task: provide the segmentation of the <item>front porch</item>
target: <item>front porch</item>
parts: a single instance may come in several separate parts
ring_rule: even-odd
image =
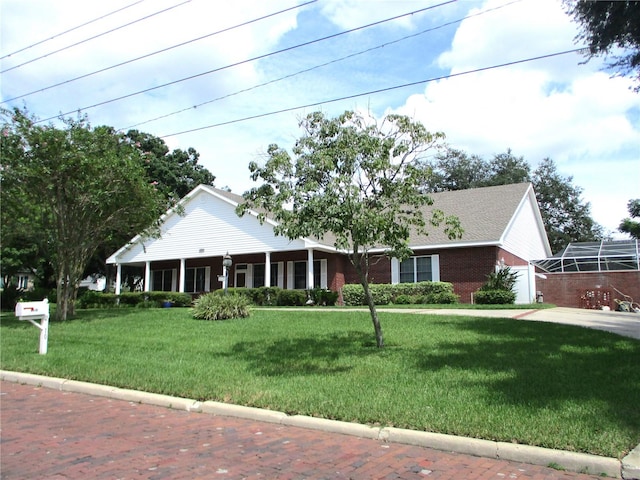
[[[305,251],[267,252],[256,254],[229,254],[231,265],[227,270],[223,264],[224,256],[218,256],[126,263],[116,263],[115,294],[121,294],[124,279],[123,271],[126,267],[130,277],[132,268],[136,270],[140,280],[138,288],[143,291],[169,291],[185,293],[198,294],[228,287],[244,287],[248,288],[267,287],[279,287],[283,289],[312,289],[318,287],[337,290],[343,285],[342,261],[340,255],[309,249]]]

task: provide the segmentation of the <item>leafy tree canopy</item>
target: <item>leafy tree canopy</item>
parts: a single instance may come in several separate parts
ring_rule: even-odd
[[[328,118],[316,111],[299,122],[305,132],[292,149],[293,156],[276,145],[269,146],[266,162],[262,167],[255,162],[250,163],[251,178],[263,184],[244,193],[245,203],[237,207],[240,216],[250,209],[269,212],[277,222],[276,233],[292,239],[310,236],[321,238],[333,233],[336,248],[347,250],[350,261],[360,278],[371,314],[378,347],[384,346],[382,331],[368,283],[371,248],[385,246],[389,254],[403,259],[410,255],[408,240],[411,229],[426,232],[428,227],[442,225],[451,237],[460,236],[462,231],[457,218],[447,216],[437,209],[431,218],[425,218],[422,207],[432,205],[432,198],[419,191],[428,172],[418,166],[418,157],[429,149],[438,148],[444,134],[428,132],[423,125],[404,116],[390,115],[380,124],[357,113],[347,112],[336,118]]]
[[[613,61],[608,65],[623,75],[635,76],[638,83],[634,91],[640,91],[640,1],[622,0],[611,1],[575,0],[564,0],[566,11],[582,29],[576,38],[577,42],[586,43],[588,47],[588,58],[604,55],[612,55]],[[616,53],[616,49],[622,49],[621,54]]]
[[[91,127],[86,118],[64,119],[64,128],[40,124],[24,110],[2,111],[2,132],[0,149],[2,216],[2,251],[26,245],[37,245],[39,253],[54,267],[57,289],[57,319],[66,319],[68,314],[73,314],[78,285],[88,261],[101,244],[125,232],[145,230],[152,227],[158,218],[158,211],[164,200],[158,191],[148,180],[143,169],[143,152],[128,138],[105,126]]]
[[[627,203],[628,210],[630,217],[623,219],[619,227],[619,231],[624,233],[628,233],[631,237],[636,239],[640,239],[640,199],[632,199]]]

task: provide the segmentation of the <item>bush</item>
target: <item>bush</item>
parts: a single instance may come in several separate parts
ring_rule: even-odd
[[[305,291],[301,290],[280,290],[278,294],[277,301],[277,306],[302,306],[306,304],[307,299],[307,295]]]
[[[95,308],[111,308],[116,306],[117,298],[115,294],[99,292],[97,291],[87,290],[80,294],[77,300],[77,307],[82,309]]]
[[[492,272],[487,275],[487,282],[479,290],[485,291],[498,290],[513,291],[519,274],[516,272],[512,272],[510,266],[501,266],[496,272]]]
[[[176,307],[186,307],[191,305],[192,301],[191,295],[187,293],[155,291],[147,292],[124,292],[119,295],[88,290],[79,295],[77,306],[80,308],[116,308],[120,306],[133,306],[141,308],[158,308],[163,306],[167,302]]]
[[[474,294],[475,303],[480,304],[514,304],[515,302],[516,295],[514,292],[505,290],[479,290]]]
[[[452,292],[443,291],[429,294],[422,298],[421,302],[425,304],[455,304],[459,302],[459,296]]]
[[[375,305],[387,305],[391,303],[397,304],[421,302],[435,304],[445,303],[449,304],[458,302],[458,296],[454,294],[452,284],[447,282],[421,282],[417,283],[385,284],[370,284],[370,288]],[[348,284],[343,286],[342,291],[343,301],[345,305],[351,306],[366,305],[363,287],[359,284]]]
[[[330,306],[334,306],[338,300],[339,294],[329,289],[317,288],[309,291],[309,296],[313,301],[315,305]]]
[[[416,303],[415,301],[415,297],[412,297],[408,295],[402,294],[400,294],[395,298],[394,303],[399,305]]]
[[[239,318],[247,318],[250,314],[249,303],[247,297],[243,295],[235,294],[222,295],[214,293],[210,293],[201,296],[194,301],[193,310],[193,317],[197,319],[210,320],[221,320]]]

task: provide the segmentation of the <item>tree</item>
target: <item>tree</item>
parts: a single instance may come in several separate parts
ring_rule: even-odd
[[[432,174],[427,176],[424,185],[427,191],[434,192],[460,190],[478,187],[485,184],[488,174],[488,165],[479,157],[475,155],[469,156],[465,151],[450,148],[443,152],[437,154],[434,161],[425,165],[430,169]]]
[[[594,57],[604,55],[610,55],[614,49],[621,49],[626,52],[620,55],[614,55],[609,67],[616,69],[623,75],[635,76],[638,83],[634,91],[640,91],[640,2],[628,0],[606,1],[580,0],[564,0],[565,10],[582,28],[576,38],[576,42],[586,42],[588,49],[588,60]]]
[[[262,180],[263,184],[244,193],[245,202],[238,207],[237,214],[242,215],[250,209],[269,213],[276,222],[275,233],[292,239],[310,236],[322,238],[329,232],[335,235],[335,247],[345,251],[362,284],[374,327],[377,346],[384,347],[383,334],[368,282],[372,248],[384,246],[387,254],[406,259],[411,253],[407,242],[412,228],[425,233],[428,225],[443,225],[451,238],[460,236],[462,231],[457,218],[447,216],[436,209],[430,219],[425,219],[422,208],[432,204],[432,198],[420,192],[426,170],[418,166],[418,157],[428,149],[436,148],[444,134],[429,133],[424,126],[404,116],[389,115],[380,125],[354,112],[346,112],[333,120],[316,111],[299,122],[305,132],[292,149],[293,157],[285,150],[273,144],[268,149],[266,162],[263,167],[252,161],[249,167],[253,181]],[[259,219],[264,222],[266,213],[259,213]]]
[[[632,199],[627,203],[628,210],[630,217],[623,219],[619,227],[619,231],[624,233],[628,233],[631,237],[636,239],[640,239],[640,221],[632,219],[636,218],[640,219],[640,199]]]
[[[215,177],[211,172],[198,163],[199,153],[191,146],[187,150],[175,149],[171,153],[163,140],[150,134],[133,130],[129,130],[126,135],[134,143],[144,152],[143,166],[149,180],[156,183],[156,187],[167,199],[170,205],[186,195],[199,184],[214,185]]]
[[[3,122],[0,155],[3,215],[3,246],[21,237],[33,241],[52,265],[55,272],[57,291],[56,319],[63,320],[73,314],[79,283],[87,263],[99,245],[124,231],[149,229],[157,221],[159,208],[164,203],[161,195],[147,179],[142,167],[143,154],[130,140],[106,126],[91,127],[86,118],[64,119],[64,128],[57,128],[52,125],[40,125],[25,111],[2,111]],[[4,218],[14,218],[11,233],[4,225]]]
[[[573,178],[560,176],[553,160],[546,158],[539,165],[533,173],[532,181],[551,248],[553,252],[557,252],[564,248],[571,242],[593,241],[604,237],[603,228],[594,221],[591,216],[589,203],[584,203],[581,197],[582,189],[572,184]]]

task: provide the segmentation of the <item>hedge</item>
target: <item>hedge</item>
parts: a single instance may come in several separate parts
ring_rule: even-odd
[[[459,297],[453,292],[453,285],[448,282],[420,282],[416,283],[384,284],[370,284],[369,286],[375,305],[402,304],[414,303],[417,304],[445,304],[458,303]],[[342,289],[342,295],[344,304],[348,306],[357,306],[366,304],[363,286],[359,284],[345,284]]]
[[[121,306],[150,307],[162,307],[166,304],[176,307],[186,307],[191,305],[192,301],[191,295],[187,293],[154,291],[146,292],[124,292],[119,295],[88,290],[80,295],[76,304],[80,308],[116,308]]]
[[[474,299],[475,303],[480,304],[515,304],[516,295],[514,292],[506,290],[479,290],[474,293]]]

